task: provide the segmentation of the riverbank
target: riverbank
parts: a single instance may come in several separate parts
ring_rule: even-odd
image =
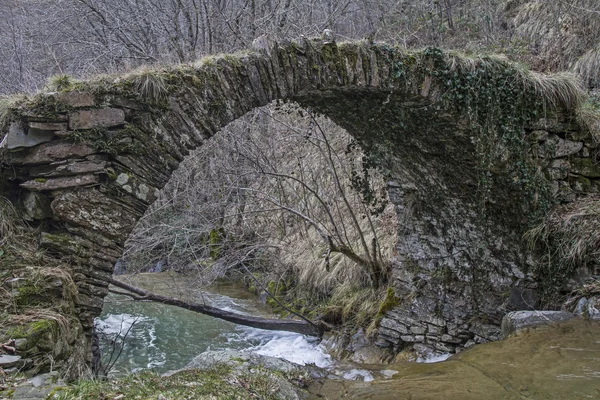
[[[367,359],[337,362],[327,352],[333,351],[332,341],[312,342],[299,334],[266,331],[238,326],[185,310],[150,302],[134,302],[113,294],[105,304],[105,311],[98,321],[110,325],[111,329],[128,330],[133,320],[137,320],[137,329],[130,332],[118,363],[108,380],[83,380],[69,386],[51,377],[38,387],[40,380],[21,377],[8,382],[6,390],[0,392],[1,399],[47,398],[48,393],[57,394],[59,399],[148,399],[221,398],[244,399],[256,397],[266,399],[293,398],[291,393],[308,399],[337,398],[374,399],[520,399],[525,398],[546,399],[597,398],[600,383],[600,322],[577,318],[561,324],[524,329],[502,341],[478,345],[453,356],[447,361],[426,364],[399,360],[388,364],[370,363]],[[180,275],[172,273],[127,276],[140,286],[159,293],[175,295],[191,300],[199,299],[223,308],[269,317],[273,314],[269,306],[256,301],[256,297],[235,284],[220,284],[209,292],[190,290]],[[188,368],[163,377],[166,370],[178,370]],[[232,349],[241,349],[242,353],[232,356]],[[272,365],[287,367],[283,372]],[[287,394],[281,398],[282,387]]]
[[[523,398],[569,400],[574,399],[597,398],[600,392],[600,322],[577,319],[560,324],[529,329],[501,341],[479,345],[462,352],[443,362],[431,364],[405,362],[364,366],[376,378],[371,382],[360,382],[336,378],[330,375],[320,376],[314,373],[315,368],[295,366],[289,371],[273,368],[268,362],[264,365],[250,364],[244,358],[229,358],[229,363],[211,363],[209,369],[198,360],[197,364],[203,369],[179,371],[168,377],[146,371],[106,381],[94,381],[84,380],[59,392],[58,399],[153,399],[169,400],[195,398],[238,399],[258,398],[267,399],[286,399],[295,397],[282,397],[280,389],[284,386],[305,394],[309,400],[346,398],[380,400],[389,399],[444,399],[448,400],[519,399]],[[291,363],[277,361],[283,366]]]

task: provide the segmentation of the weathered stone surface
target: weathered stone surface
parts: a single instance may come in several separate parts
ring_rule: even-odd
[[[31,112],[27,110],[23,110],[21,116],[25,120],[31,122],[64,122],[68,121],[68,115],[61,113],[53,114],[45,113],[42,115],[37,114],[33,111]]]
[[[322,378],[328,375],[326,372],[317,367],[311,366],[301,366],[282,359],[252,353],[233,350],[225,350],[223,351],[208,351],[201,354],[195,358],[181,370],[167,372],[163,376],[171,376],[183,370],[212,370],[221,365],[225,364],[233,368],[232,375],[247,374],[255,374],[257,367],[264,368],[269,374],[278,387],[278,393],[277,398],[286,399],[294,399],[299,400],[305,397],[303,391],[295,387],[283,376],[293,377],[294,375],[301,376],[307,375],[316,378]]]
[[[568,175],[571,168],[571,165],[568,160],[562,159],[557,160],[553,160],[548,170],[550,175],[552,179],[558,180],[567,178]]]
[[[442,342],[453,343],[457,344],[461,343],[461,340],[457,338],[447,334],[443,334],[440,339]]]
[[[62,190],[76,187],[93,185],[99,183],[99,177],[96,175],[78,175],[78,176],[50,179],[34,180],[26,182],[20,185],[22,188],[34,191],[43,191]]]
[[[54,136],[54,133],[50,131],[30,130],[26,133],[20,124],[14,123],[9,126],[9,132],[2,143],[2,147],[10,150],[11,149],[34,147],[44,143],[50,142]]]
[[[56,98],[59,103],[76,108],[81,107],[91,107],[95,105],[95,96],[90,93],[71,91],[73,92],[61,92],[56,94]]]
[[[596,162],[591,158],[577,158],[572,160],[572,172],[589,178],[600,178],[600,163]]]
[[[43,131],[55,131],[66,130],[67,128],[67,123],[65,122],[30,122],[29,125],[30,129],[38,130]]]
[[[224,363],[235,367],[240,365],[240,362],[253,366],[263,366],[268,369],[283,373],[297,372],[303,370],[300,365],[278,358],[261,355],[254,353],[235,350],[225,350],[223,351],[208,351],[203,353],[196,357],[183,368],[186,369],[197,369],[204,370],[211,369],[220,364]],[[314,372],[321,372],[319,368],[314,368]],[[169,372],[164,375],[169,375]]]
[[[535,290],[526,288],[512,287],[510,291],[507,308],[511,310],[534,310],[536,307],[538,299]]]
[[[390,318],[384,317],[381,322],[380,326],[386,328],[390,329],[403,334],[408,334],[409,332],[409,328],[396,319],[394,318]]]
[[[9,368],[14,366],[18,364],[22,357],[17,355],[0,355],[0,368]]]
[[[96,127],[109,127],[123,125],[125,122],[125,114],[122,109],[114,108],[103,108],[101,109],[97,109],[74,112],[69,114],[69,126],[71,130],[86,129],[90,129]]]
[[[505,337],[513,333],[518,332],[524,329],[536,326],[562,322],[575,318],[575,315],[571,313],[562,311],[514,311],[505,316],[502,321],[502,333]]]
[[[114,198],[109,197],[97,190],[89,189],[89,190],[73,192],[65,192],[58,195],[52,203],[52,208],[55,215],[68,222],[101,234],[109,238],[118,240],[121,244],[124,242],[127,236],[131,231],[137,220],[141,215],[129,209]]]
[[[28,192],[25,196],[23,202],[26,212],[30,219],[35,220],[42,220],[51,217],[52,213],[50,206],[50,200],[45,196],[39,193],[33,192]]]
[[[60,378],[58,371],[53,371],[48,373],[37,375],[23,383],[19,383],[15,389],[11,398],[19,400],[38,400],[47,399],[52,393],[53,397],[59,394],[62,389],[66,389],[66,384],[63,379]]]
[[[426,331],[425,327],[421,326],[416,326],[416,325],[410,327],[410,331],[412,334],[421,335],[425,334],[426,332]]]
[[[92,154],[96,151],[90,146],[83,143],[71,143],[63,141],[54,141],[54,142],[43,144],[32,149],[8,154],[7,157],[11,163],[24,165],[24,166],[49,163],[70,158],[81,158]]]
[[[31,168],[31,176],[42,177],[49,177],[96,173],[104,171],[108,164],[106,161],[83,160],[76,160],[72,161],[56,162],[42,168]]]
[[[568,140],[560,139],[556,147],[556,151],[554,157],[564,157],[576,154],[583,148],[584,144],[581,142],[577,142]]]
[[[600,298],[597,297],[587,298],[584,297],[579,300],[574,312],[576,315],[594,320],[600,320]]]
[[[587,317],[593,320],[600,320],[600,298],[596,297],[594,297],[588,300],[587,309]]]
[[[55,131],[55,136],[62,139],[72,136],[73,132],[74,131],[65,130],[61,130],[59,131]]]

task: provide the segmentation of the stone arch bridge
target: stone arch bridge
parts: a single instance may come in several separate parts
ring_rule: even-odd
[[[354,136],[377,159],[389,178],[388,189],[399,216],[397,255],[394,264],[392,281],[397,296],[404,299],[381,320],[378,343],[398,349],[410,343],[450,352],[457,346],[497,338],[500,319],[509,307],[527,307],[515,297],[531,301],[529,270],[534,260],[522,244],[521,237],[530,205],[527,188],[522,177],[496,170],[485,171],[481,158],[491,142],[507,146],[501,134],[507,124],[513,124],[518,135],[529,135],[536,166],[549,181],[550,195],[567,201],[581,192],[598,190],[600,170],[593,160],[597,146],[573,119],[577,100],[564,95],[543,93],[531,76],[503,60],[488,58],[471,59],[433,49],[409,52],[383,44],[356,42],[339,44],[306,39],[292,42],[270,43],[258,40],[251,51],[230,55],[208,57],[196,63],[73,84],[60,92],[43,93],[14,107],[3,129],[1,191],[32,224],[40,227],[40,246],[52,256],[71,263],[78,294],[75,306],[82,326],[80,345],[87,363],[93,318],[100,314],[115,261],[120,257],[128,235],[186,155],[230,123],[251,110],[277,100],[297,102],[327,116]],[[489,108],[507,103],[495,120]],[[576,92],[568,83],[554,79],[552,84]],[[483,186],[491,196],[482,198]],[[481,180],[490,177],[490,185]]]

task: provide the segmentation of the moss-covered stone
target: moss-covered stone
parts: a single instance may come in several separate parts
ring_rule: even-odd
[[[78,398],[113,398],[120,395],[129,398],[149,399],[157,396],[167,398],[196,398],[243,399],[254,398],[279,400],[299,398],[290,384],[286,381],[287,375],[271,371],[261,366],[253,366],[252,368],[238,369],[226,364],[221,364],[207,370],[197,369],[179,372],[170,376],[165,377],[150,371],[127,375],[118,379],[109,381],[80,381],[59,394],[59,398],[63,399]],[[290,381],[297,385],[306,377],[290,377]],[[239,363],[246,360],[241,358],[233,361]],[[282,384],[286,386],[283,392]],[[302,391],[298,386],[296,390]]]
[[[581,175],[588,178],[600,178],[600,163],[595,162],[590,158],[574,158],[571,162],[572,167],[571,172]]]

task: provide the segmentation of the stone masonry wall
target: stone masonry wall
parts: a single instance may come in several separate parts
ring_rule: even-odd
[[[486,223],[479,219],[474,209],[460,204],[460,200],[447,195],[439,212],[431,212],[424,216],[418,205],[432,193],[414,185],[415,180],[405,178],[389,183],[390,197],[396,206],[400,221],[398,266],[393,270],[397,290],[407,301],[386,315],[381,324],[378,341],[381,346],[392,346],[397,350],[410,347],[422,352],[455,352],[459,348],[500,339],[500,322],[505,313],[514,310],[533,309],[537,306],[536,283],[530,272],[535,261],[518,230]],[[583,195],[600,192],[600,145],[574,121],[542,120],[527,129],[531,156],[537,160],[541,172],[549,179],[551,195],[556,203],[570,202]],[[575,289],[580,282],[565,282],[568,288]],[[432,168],[427,171],[431,180],[443,179],[439,176],[431,178]],[[580,277],[593,274],[595,271],[583,271]],[[516,202],[502,207],[519,207]]]

